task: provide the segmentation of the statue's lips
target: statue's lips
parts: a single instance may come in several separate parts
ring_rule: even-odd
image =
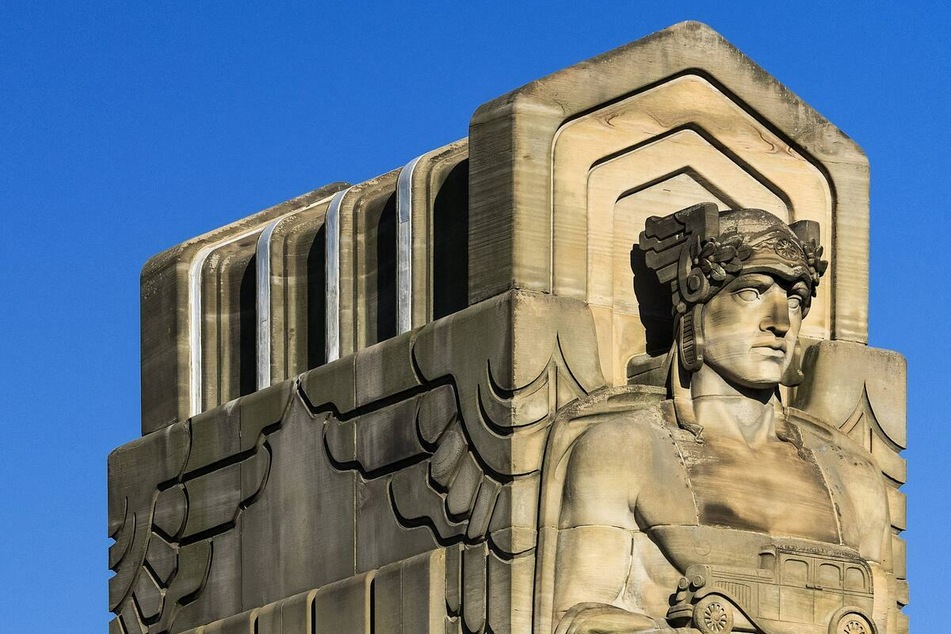
[[[785,357],[786,349],[786,345],[784,341],[780,340],[779,341],[755,345],[754,345],[752,349],[766,356],[777,357]]]

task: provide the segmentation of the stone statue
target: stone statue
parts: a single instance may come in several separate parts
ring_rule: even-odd
[[[566,453],[555,579],[554,611],[558,634],[589,632],[710,632],[827,633],[877,632],[884,617],[885,575],[880,565],[891,542],[883,476],[866,451],[834,427],[783,404],[779,386],[801,379],[793,365],[800,329],[825,268],[816,223],[804,220],[788,226],[766,211],[747,209],[718,212],[714,204],[700,204],[662,218],[650,217],[639,241],[648,266],[672,291],[676,336],[669,358],[669,381],[666,394],[638,387],[616,388],[610,396],[574,407],[569,424],[584,428]]]

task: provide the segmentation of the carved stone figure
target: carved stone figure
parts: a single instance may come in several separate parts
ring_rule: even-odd
[[[587,426],[568,451],[560,519],[554,599],[557,633],[606,632],[737,631],[791,633],[875,632],[883,617],[885,578],[880,565],[891,540],[882,472],[863,449],[836,428],[781,403],[780,385],[797,379],[793,365],[800,329],[825,268],[816,223],[805,221],[788,226],[766,211],[747,209],[719,212],[714,204],[700,204],[662,218],[651,217],[639,240],[648,266],[672,291],[676,330],[666,394],[635,387],[617,390],[608,398],[574,408],[571,424]]]

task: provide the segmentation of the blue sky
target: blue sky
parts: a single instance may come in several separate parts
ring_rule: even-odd
[[[168,2],[30,3],[8,0],[0,4],[0,294],[0,375],[5,443],[0,473],[7,487],[0,513],[6,536],[0,549],[0,632],[105,632],[107,619],[106,454],[139,435],[138,273],[148,257],[180,241],[332,181],[360,182],[467,134],[468,117],[479,104],[532,80],[685,19],[705,21],[856,140],[868,153],[872,167],[870,345],[901,351],[909,360],[909,555],[912,629],[922,632],[945,629],[942,573],[950,568],[951,494],[944,480],[951,453],[951,433],[944,419],[949,379],[949,195],[951,133],[944,122],[951,107],[951,12],[940,3],[756,3],[642,2],[326,3]]]

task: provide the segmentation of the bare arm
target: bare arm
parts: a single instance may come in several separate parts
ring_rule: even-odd
[[[638,527],[635,511],[643,470],[652,468],[648,440],[631,427],[605,423],[583,435],[572,449],[567,469],[559,532],[554,603],[557,634],[575,634],[605,632],[674,632],[665,623],[666,603],[678,575],[657,548]]]

